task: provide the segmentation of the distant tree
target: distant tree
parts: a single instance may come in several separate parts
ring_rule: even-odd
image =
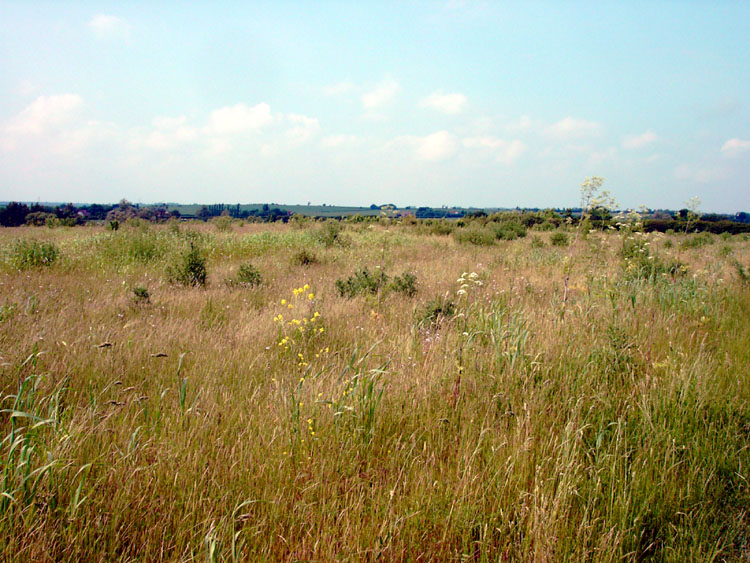
[[[15,202],[10,202],[7,206],[0,211],[0,225],[10,227],[24,225],[26,216],[30,211],[26,204]]]

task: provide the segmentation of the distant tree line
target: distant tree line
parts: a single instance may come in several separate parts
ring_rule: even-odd
[[[278,221],[287,222],[293,214],[291,212],[264,204],[258,208],[248,209],[241,209],[241,204],[232,205],[218,204],[202,205],[195,217],[204,220],[223,215],[227,215],[233,218],[263,222],[274,222]]]
[[[238,219],[256,222],[287,222],[294,215],[290,211],[268,204],[243,209],[240,204],[214,204],[201,206],[195,215],[182,215],[175,209],[170,211],[166,204],[146,205],[134,204],[124,199],[117,204],[94,204],[77,206],[71,203],[52,206],[11,202],[0,207],[0,225],[10,227],[25,225],[74,226],[93,221],[122,222],[136,218],[152,222],[163,222],[171,218],[200,219],[205,221],[222,215]],[[555,229],[565,222],[577,223],[583,211],[579,208],[557,209],[516,209],[489,214],[481,209],[440,208],[422,207],[397,210],[392,206],[377,206],[373,204],[369,209],[388,209],[388,216],[398,219],[453,219],[461,223],[467,221],[484,223],[491,222],[503,222],[510,218],[527,229],[537,225],[544,229]],[[676,211],[661,210],[649,211],[644,218],[644,230],[651,231],[684,230],[688,224],[691,231],[718,233],[737,233],[750,232],[750,213],[742,212],[731,215],[710,213],[702,214],[697,220],[691,219],[687,208]],[[610,210],[603,208],[590,209],[588,220],[593,228],[606,228],[616,225],[616,219]],[[353,221],[377,220],[378,216],[343,215],[329,218]]]

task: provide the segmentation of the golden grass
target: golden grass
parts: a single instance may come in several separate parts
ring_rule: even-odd
[[[491,561],[742,560],[750,555],[747,472],[750,423],[750,291],[734,274],[733,260],[750,265],[750,242],[738,238],[679,252],[688,274],[649,280],[626,275],[618,234],[594,234],[569,249],[549,245],[549,233],[536,233],[547,245],[533,249],[530,237],[487,247],[462,246],[449,236],[422,236],[416,226],[392,224],[346,228],[352,245],[323,247],[308,230],[278,225],[246,225],[223,234],[208,226],[125,229],[110,234],[98,228],[19,228],[0,231],[3,253],[18,236],[53,240],[62,256],[52,267],[15,271],[5,262],[0,274],[0,390],[2,397],[1,559],[18,561],[145,560],[316,560]],[[414,299],[395,293],[350,299],[339,298],[333,282],[363,267],[416,272],[420,291]],[[209,284],[205,289],[169,286],[164,267],[183,246],[186,228],[196,230],[208,258]],[[281,302],[306,283],[316,298],[283,316],[319,313],[324,332],[309,340],[295,338],[288,351],[278,345]],[[427,301],[447,294],[457,302],[457,315],[434,326],[419,320]],[[264,284],[257,288],[233,287],[224,283],[248,259],[261,271]],[[653,252],[667,262],[685,235],[651,239]],[[157,256],[122,258],[139,234]],[[459,275],[474,271],[483,283],[457,298]],[[321,263],[294,266],[293,252],[312,247]],[[151,303],[137,304],[131,290],[147,287]],[[570,273],[568,298],[563,297],[566,267]]]

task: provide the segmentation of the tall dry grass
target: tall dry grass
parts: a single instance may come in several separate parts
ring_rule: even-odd
[[[623,256],[620,235],[596,233],[568,248],[550,245],[550,233],[482,246],[461,243],[461,237],[427,234],[420,224],[348,225],[345,244],[323,244],[314,224],[303,228],[249,225],[222,232],[207,226],[54,229],[28,228],[0,230],[0,394],[0,558],[12,561],[238,560],[605,561],[741,561],[750,556],[748,475],[750,423],[750,291],[734,263],[750,266],[750,243],[737,237],[716,244],[684,245],[685,236],[648,237],[652,254],[667,264],[678,252],[687,272],[635,274]],[[346,300],[337,294],[334,282],[364,268],[415,272],[420,287],[414,299],[391,291]],[[186,288],[169,285],[165,267],[191,242],[200,244],[208,259],[208,287]],[[17,270],[9,254],[18,238],[52,241],[61,251],[51,266]],[[248,288],[226,283],[248,260],[262,273],[263,285]],[[425,319],[425,305],[437,297],[454,301],[454,314]],[[300,267],[293,257],[302,248],[315,253],[318,262]],[[477,275],[462,295],[457,281],[464,272]],[[294,319],[323,332],[298,333]],[[135,298],[137,287],[147,289],[149,300]]]

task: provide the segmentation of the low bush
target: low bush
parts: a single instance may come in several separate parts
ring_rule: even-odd
[[[541,237],[534,235],[531,239],[531,247],[534,248],[543,248],[545,245],[545,243]]]
[[[339,278],[335,283],[336,288],[340,296],[345,297],[352,298],[358,295],[374,294],[387,285],[388,277],[382,270],[372,274],[367,268],[365,268],[356,272],[345,280]]]
[[[567,234],[563,232],[559,231],[552,234],[550,238],[550,241],[553,246],[558,246],[562,247],[567,246],[569,242],[569,238]]]
[[[459,243],[464,244],[471,244],[479,246],[490,246],[494,244],[496,237],[495,233],[491,229],[478,227],[471,227],[467,228],[456,229],[453,233],[454,240]]]
[[[245,263],[240,266],[234,278],[228,280],[229,285],[245,287],[254,287],[260,285],[262,282],[262,277],[260,271],[251,263]]]
[[[50,266],[59,258],[60,253],[57,247],[54,243],[46,241],[19,239],[11,245],[9,253],[9,261],[12,266],[20,270],[39,267]]]
[[[448,297],[438,297],[427,302],[418,314],[418,325],[420,326],[440,324],[444,319],[452,317],[456,311],[455,303]]]
[[[150,303],[150,295],[148,289],[144,287],[140,286],[136,286],[132,288],[132,297],[134,305],[144,305]]]
[[[527,233],[527,229],[518,221],[508,221],[498,224],[494,228],[496,239],[511,241],[516,239],[525,237]]]
[[[709,245],[714,243],[713,237],[710,233],[706,232],[701,232],[688,237],[682,242],[681,247],[684,249],[690,249],[699,248],[704,246]]]
[[[306,266],[318,263],[319,261],[318,257],[313,251],[306,248],[302,248],[293,254],[292,259],[292,264],[300,266]]]
[[[168,280],[172,283],[187,286],[205,286],[207,279],[206,259],[197,247],[191,242],[189,250],[178,256],[173,263],[168,266],[167,271]]]
[[[389,286],[389,289],[393,291],[405,294],[409,297],[413,297],[417,292],[417,280],[416,275],[410,272],[405,272],[398,276],[394,277]]]
[[[328,248],[336,246],[343,247],[347,247],[351,245],[351,239],[343,232],[343,228],[339,221],[332,220],[328,220],[323,225],[316,233],[316,237],[319,243]]]

